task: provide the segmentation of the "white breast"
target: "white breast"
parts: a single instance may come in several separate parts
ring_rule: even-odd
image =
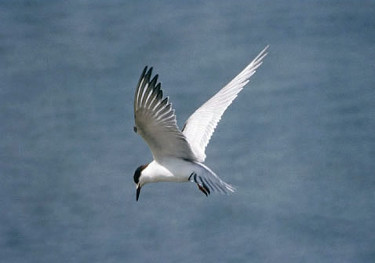
[[[155,182],[186,182],[191,174],[194,170],[195,164],[181,159],[175,158],[168,158],[159,163],[154,160],[142,171],[142,176],[146,183]]]

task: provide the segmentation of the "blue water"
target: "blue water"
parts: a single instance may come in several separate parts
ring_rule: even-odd
[[[195,1],[180,3],[172,1],[0,1],[0,262],[350,262],[375,262],[375,15],[375,1]],[[192,184],[154,184],[143,187],[139,202],[135,202],[134,169],[153,159],[146,145],[133,131],[133,93],[144,65],[152,65],[160,76],[163,88],[175,106],[180,127],[191,113],[240,71],[266,44],[270,44],[269,54],[251,82],[225,114],[208,147],[206,164],[227,182],[237,186],[238,191],[231,196],[211,195],[208,199]]]

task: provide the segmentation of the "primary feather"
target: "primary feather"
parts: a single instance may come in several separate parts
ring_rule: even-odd
[[[259,54],[247,67],[225,86],[217,93],[206,102],[191,115],[186,122],[182,131],[199,162],[202,162],[206,159],[205,150],[214,131],[224,112],[237,96],[238,94],[249,81],[250,77],[255,73],[257,68],[262,64],[262,60],[267,54],[267,45]]]
[[[145,67],[138,84],[136,91],[134,103],[134,111],[135,125],[134,130],[141,135],[151,149],[154,159],[160,162],[165,158],[172,157],[181,158],[187,160],[196,161],[197,159],[193,153],[184,135],[177,126],[176,119],[172,106],[167,97],[163,99],[163,94],[161,88],[161,84],[157,83],[158,75],[151,79],[152,72],[152,68],[149,69]]]

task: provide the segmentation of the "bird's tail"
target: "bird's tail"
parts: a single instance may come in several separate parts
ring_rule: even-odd
[[[235,187],[225,182],[221,179],[209,168],[203,164],[201,163],[195,163],[197,168],[195,170],[189,177],[189,181],[194,182],[198,185],[198,188],[206,195],[210,194],[212,192],[219,192],[223,194],[228,194],[235,191]]]

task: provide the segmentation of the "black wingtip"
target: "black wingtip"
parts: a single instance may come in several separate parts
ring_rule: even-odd
[[[155,86],[157,83],[158,78],[158,74],[156,74],[152,79],[150,82],[150,86],[152,87],[156,87]]]
[[[154,67],[150,67],[146,73],[145,72],[144,79],[145,77],[147,84],[149,82],[152,74],[153,68]]]
[[[139,79],[137,87],[138,86],[139,87],[142,81],[146,74],[148,67],[147,65],[146,65],[143,70],[141,74]]]

